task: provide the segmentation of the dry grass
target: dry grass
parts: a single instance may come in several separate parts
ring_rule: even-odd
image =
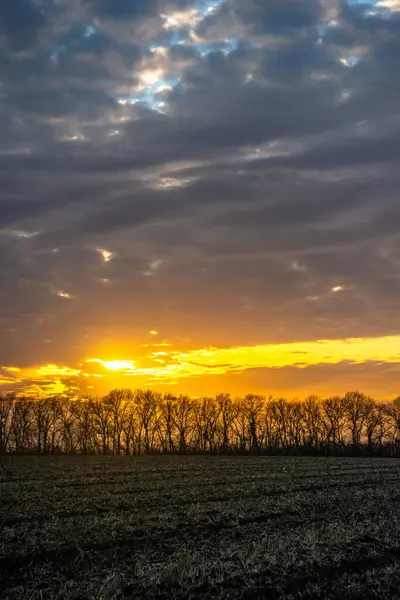
[[[312,598],[331,599],[400,598],[400,491],[400,462],[388,459],[356,459],[177,457],[122,458],[84,457],[3,457],[0,462],[0,597],[12,600],[66,599],[117,600],[124,598],[190,598],[239,599],[276,598],[290,600]]]

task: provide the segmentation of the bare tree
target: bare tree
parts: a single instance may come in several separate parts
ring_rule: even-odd
[[[368,414],[372,407],[371,403],[371,399],[364,394],[358,391],[350,391],[345,394],[344,400],[345,414],[350,430],[352,451],[359,451],[361,443],[362,437]]]
[[[330,454],[332,448],[335,453],[346,448],[344,437],[345,409],[344,399],[338,396],[333,396],[322,401],[322,414],[323,426],[325,430],[326,444],[327,454]]]
[[[178,433],[178,449],[180,453],[186,453],[188,448],[188,437],[192,432],[194,425],[194,408],[195,404],[193,400],[187,396],[181,396],[174,401],[173,406],[172,418]]]
[[[137,390],[135,398],[136,409],[139,417],[139,453],[141,449],[142,440],[144,443],[144,449],[146,453],[150,453],[153,448],[153,443],[155,436],[156,429],[159,425],[159,408],[161,400],[161,395],[150,390]]]
[[[229,394],[218,394],[216,400],[219,410],[220,420],[219,431],[220,429],[221,438],[220,449],[226,455],[232,448],[231,438],[230,433],[235,416],[235,409],[234,404]]]
[[[316,396],[310,395],[305,400],[302,406],[304,418],[304,430],[305,435],[304,442],[306,447],[312,452],[318,452],[321,446],[325,441],[325,433],[322,415],[322,411],[321,400]]]
[[[400,396],[390,403],[379,403],[359,391],[350,391],[343,398],[335,396],[324,400],[310,395],[303,401],[259,396],[250,394],[234,400],[226,394],[195,399],[185,396],[162,395],[150,390],[132,390],[115,389],[102,398],[46,398],[20,397],[15,394],[0,396],[0,452],[36,452],[40,453],[61,452],[70,453],[135,454],[157,452],[177,452],[226,453],[231,452],[303,454],[327,453],[348,454],[392,455],[400,451]]]
[[[161,446],[164,453],[174,453],[176,450],[175,441],[175,437],[177,429],[174,420],[174,412],[176,400],[175,396],[169,394],[165,394],[160,409],[161,415],[159,433]]]
[[[200,399],[195,405],[194,416],[195,414],[196,441],[196,445],[202,453],[208,452],[212,454],[215,450],[215,440],[220,409],[219,404],[212,398],[206,397]]]
[[[0,396],[0,453],[5,453],[9,448],[9,443],[10,435],[12,430],[14,414],[14,407],[16,399],[15,394],[7,394],[9,395]]]

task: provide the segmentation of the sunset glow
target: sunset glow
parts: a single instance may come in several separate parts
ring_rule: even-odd
[[[135,363],[132,361],[121,361],[117,360],[113,361],[104,361],[100,359],[91,359],[85,362],[90,363],[97,363],[101,365],[106,369],[112,371],[118,371],[131,373],[135,373]]]
[[[155,351],[146,343],[133,359],[108,360],[104,358],[87,358],[79,368],[50,364],[32,369],[12,367],[0,367],[4,374],[3,384],[14,388],[17,384],[21,386],[21,392],[40,389],[44,395],[74,393],[79,389],[89,389],[96,393],[101,393],[111,387],[175,386],[178,392],[185,392],[187,382],[206,381],[208,377],[215,381],[215,376],[221,377],[230,375],[251,374],[261,369],[267,373],[264,392],[275,391],[274,386],[268,387],[268,380],[274,371],[291,368],[300,371],[310,369],[317,366],[345,364],[349,367],[353,365],[395,365],[400,362],[400,336],[389,336],[380,338],[358,338],[339,340],[325,340],[279,344],[222,348],[213,347],[193,349],[185,351],[175,349],[166,345],[166,350],[158,350],[159,345],[155,345]],[[320,391],[316,385],[315,392]]]
[[[248,347],[218,348],[213,347],[185,352],[171,350],[170,352],[154,352],[134,361],[106,361],[99,359],[89,359],[87,363],[97,363],[111,371],[118,371],[125,375],[132,375],[147,383],[154,381],[166,381],[211,375],[222,375],[232,372],[240,372],[250,369],[264,368],[273,369],[288,367],[303,369],[314,365],[346,363],[359,364],[371,361],[375,362],[396,363],[400,361],[400,336],[382,338],[333,340]],[[144,367],[140,365],[147,361],[158,362],[152,367]]]

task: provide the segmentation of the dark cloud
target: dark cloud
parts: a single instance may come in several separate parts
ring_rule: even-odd
[[[14,50],[23,50],[29,47],[37,38],[40,32],[46,25],[47,22],[45,13],[31,0],[13,0],[10,2],[7,0],[0,1],[0,36],[4,36],[7,44]]]
[[[92,11],[96,15],[107,17],[118,20],[137,18],[142,18],[157,14],[158,3],[157,0],[136,0],[133,2],[130,0],[85,0],[90,6]]]
[[[295,0],[272,0],[267,3],[260,2],[257,0],[250,0],[245,3],[240,0],[234,0],[232,3],[232,8],[243,23],[249,26],[252,31],[258,32],[285,33],[304,28],[306,28],[316,25],[322,17],[322,4],[317,0],[303,0],[299,2]]]

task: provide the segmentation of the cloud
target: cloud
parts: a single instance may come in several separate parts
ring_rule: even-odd
[[[245,386],[255,381],[258,390],[265,394],[275,389],[274,380],[278,382],[290,372],[298,387],[284,385],[285,390],[297,393],[301,390],[305,395],[311,391],[304,386],[312,384],[306,376],[314,372],[316,389],[320,392],[329,391],[323,378],[324,373],[333,373],[337,393],[344,393],[346,384],[351,386],[351,377],[370,371],[380,374],[399,373],[399,335],[379,338],[328,339],[323,340],[251,346],[197,348],[185,351],[177,350],[165,343],[163,352],[158,350],[159,344],[145,348],[132,359],[89,358],[78,368],[49,364],[32,368],[0,367],[0,384],[2,388],[18,390],[21,394],[60,395],[75,395],[93,389],[99,392],[117,386],[122,387],[151,386],[156,387],[173,385],[184,391],[186,385],[190,389],[199,379],[207,386],[216,385],[219,390],[235,375],[241,390],[248,392]],[[392,381],[383,385],[384,393],[395,394]],[[276,375],[277,370],[284,374]],[[302,376],[299,371],[306,371]]]
[[[34,43],[41,29],[44,28],[47,22],[45,14],[32,0],[14,0],[11,2],[2,2],[0,5],[0,36],[4,36],[7,43],[15,50],[24,50]]]
[[[400,11],[400,4],[399,0],[383,0],[379,2],[377,2],[377,6],[380,7],[386,8],[393,11]]]
[[[107,263],[111,261],[114,256],[112,252],[108,250],[104,249],[97,249],[97,252],[99,252],[102,258],[103,262]]]
[[[150,263],[148,270],[145,273],[146,276],[151,276],[156,274],[159,270],[162,264],[162,260],[158,259],[156,259]]]
[[[399,145],[397,56],[399,51],[400,23],[396,2],[361,3],[297,0],[198,2],[181,1],[75,0],[64,2],[18,0],[0,4],[0,25],[2,100],[0,108],[0,266],[2,274],[0,327],[4,342],[0,360],[47,364],[73,364],[85,355],[103,356],[93,345],[120,345],[156,325],[164,335],[189,338],[201,346],[243,346],[311,339],[382,336],[398,332],[400,325],[396,302],[400,288],[398,276],[398,155]],[[342,286],[344,293],[331,292]]]
[[[88,0],[89,3],[94,14],[102,17],[106,17],[118,20],[141,18],[158,14],[157,13],[157,8],[158,4],[156,0],[135,0],[135,2],[131,2],[130,0]]]
[[[58,290],[57,292],[57,296],[64,299],[73,299],[75,296],[69,293],[62,290]]]

